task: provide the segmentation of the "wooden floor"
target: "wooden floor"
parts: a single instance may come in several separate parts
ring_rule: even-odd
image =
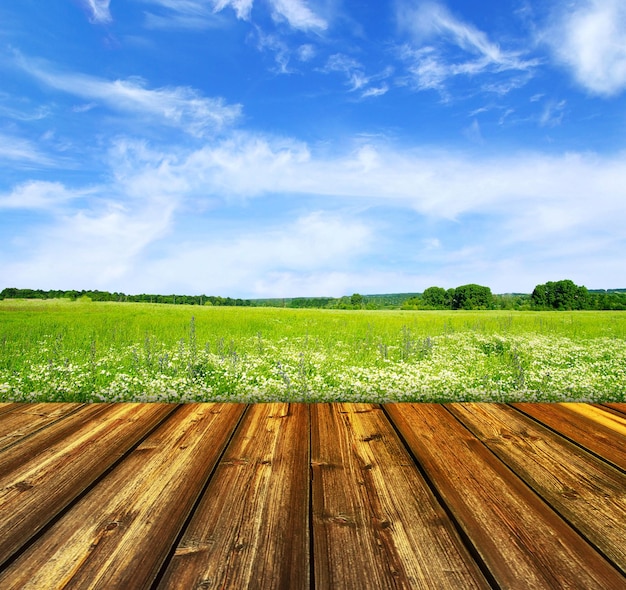
[[[473,588],[549,589],[566,588],[617,590],[626,588],[626,404],[589,405],[585,404],[396,404],[381,406],[366,404],[191,404],[187,405],[135,404],[0,404],[0,585],[1,589],[96,588],[264,589]]]

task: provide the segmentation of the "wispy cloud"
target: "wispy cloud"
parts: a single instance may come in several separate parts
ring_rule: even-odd
[[[412,39],[411,43],[403,45],[400,49],[400,56],[407,64],[408,69],[414,79],[414,83],[419,90],[433,89],[443,91],[448,80],[457,76],[475,76],[486,73],[496,74],[513,71],[531,72],[540,62],[535,59],[527,59],[521,51],[502,50],[500,45],[490,40],[486,34],[473,25],[455,16],[442,3],[429,1],[417,3],[407,0],[398,4],[397,19],[401,30],[408,32]],[[510,83],[497,87],[500,93],[516,88],[521,78],[517,78],[517,83]]]
[[[112,21],[112,17],[109,8],[110,0],[82,0],[83,5],[86,7],[90,14],[90,22],[98,24],[106,24]]]
[[[380,96],[384,94],[388,91],[388,87],[385,83],[375,87],[371,83],[380,81],[390,77],[392,73],[392,69],[388,68],[377,74],[373,75],[366,75],[363,65],[353,58],[343,54],[338,53],[330,56],[321,71],[325,73],[337,72],[345,75],[350,92],[359,92],[362,98]]]
[[[56,71],[50,64],[17,55],[16,62],[23,71],[50,87],[90,101],[98,101],[108,106],[112,110],[140,115],[173,127],[177,127],[195,136],[203,136],[220,130],[234,123],[241,114],[241,105],[229,105],[221,98],[202,97],[196,90],[186,87],[169,87],[153,89],[147,88],[144,80],[137,78],[122,80],[108,80],[78,73],[68,73]]]
[[[261,29],[257,28],[257,46],[260,51],[268,51],[273,55],[276,65],[275,72],[281,74],[289,74],[294,72],[289,66],[291,55],[291,50],[285,41],[276,35],[264,33]]]
[[[4,195],[0,194],[0,209],[55,210],[60,206],[64,205],[71,201],[82,197],[92,191],[88,190],[72,191],[66,189],[60,182],[38,181],[30,181],[16,187],[11,192]]]
[[[0,160],[11,160],[14,164],[20,162],[29,167],[35,165],[49,166],[53,164],[53,160],[47,155],[41,152],[38,146],[28,140],[14,136],[0,133]]]
[[[162,28],[172,27],[201,28],[212,25],[215,21],[215,15],[229,8],[233,10],[237,18],[243,20],[250,20],[255,0],[143,0],[144,2],[157,6],[166,11],[167,18],[159,15],[149,14],[148,24]],[[310,8],[305,0],[268,0],[272,16],[276,21],[285,22],[292,28],[303,31],[324,31],[328,26],[326,20],[319,16]]]
[[[322,31],[327,29],[328,25],[326,21],[314,13],[308,6],[306,0],[270,0],[272,7],[274,17],[288,22],[291,27],[304,31],[311,30],[318,30]]]
[[[571,2],[566,6],[559,5],[552,24],[544,33],[544,39],[550,46],[557,60],[566,66],[572,73],[577,82],[591,93],[602,96],[614,96],[626,90],[626,4],[621,0],[577,0],[572,9]]]

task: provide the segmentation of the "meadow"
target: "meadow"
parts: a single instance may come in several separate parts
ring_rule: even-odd
[[[603,311],[552,312],[510,311],[371,311],[222,307],[54,300],[0,300],[0,401],[246,401],[437,401],[467,400],[476,401],[626,401],[626,313]]]

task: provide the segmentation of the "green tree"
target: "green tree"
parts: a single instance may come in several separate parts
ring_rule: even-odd
[[[591,306],[592,300],[586,287],[576,285],[572,280],[561,280],[555,282],[549,281],[545,284],[537,285],[533,291],[531,298],[533,304],[538,307],[555,309],[560,310],[573,310],[586,309]]]
[[[452,303],[452,308],[469,310],[474,309],[489,309],[493,307],[494,298],[489,287],[473,284],[468,284],[456,288],[454,292],[454,297]]]
[[[432,307],[438,309],[450,308],[450,302],[447,291],[443,288],[434,286],[426,289],[422,295],[422,302],[424,306]]]
[[[350,301],[352,306],[356,309],[359,309],[363,307],[364,303],[364,298],[361,294],[355,293],[351,296],[351,297]]]

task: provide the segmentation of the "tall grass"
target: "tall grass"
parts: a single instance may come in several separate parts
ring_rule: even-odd
[[[8,300],[0,302],[0,399],[108,400],[137,399],[239,399],[257,401],[269,399],[365,399],[369,400],[408,399],[439,401],[450,399],[623,399],[626,388],[626,314],[618,312],[517,312],[367,311],[179,306],[126,303]]]

